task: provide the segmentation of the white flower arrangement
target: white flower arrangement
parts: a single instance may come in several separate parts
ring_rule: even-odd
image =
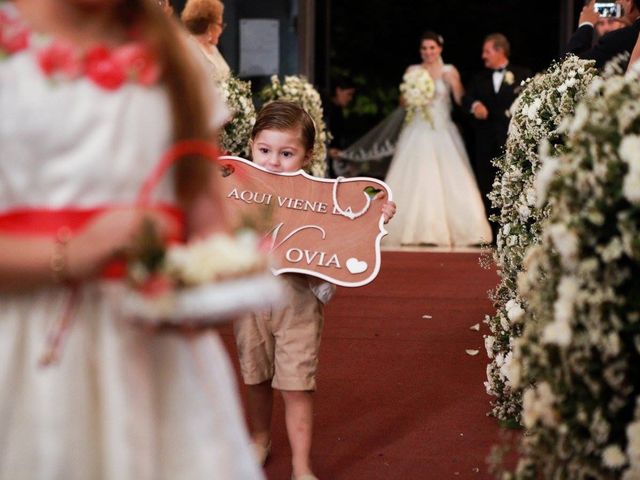
[[[322,177],[326,177],[326,165],[327,145],[331,139],[325,123],[321,98],[317,90],[302,76],[285,76],[282,83],[278,77],[274,75],[271,78],[271,83],[264,88],[261,93],[262,98],[267,102],[278,100],[285,100],[298,103],[309,114],[313,120],[316,128],[316,135],[312,160],[309,166],[305,170],[309,173],[315,176]]]
[[[523,420],[527,430],[521,441],[521,457],[515,472],[503,472],[503,478],[531,479],[546,478],[569,479],[639,479],[640,473],[640,199],[626,188],[627,182],[637,174],[640,109],[631,106],[640,103],[640,82],[633,76],[616,76],[596,83],[585,96],[575,116],[563,124],[568,136],[565,150],[554,157],[557,173],[539,193],[551,206],[548,219],[543,222],[541,241],[527,252],[527,268],[518,275],[519,292],[526,303],[521,337],[514,341],[513,361],[521,371],[523,380],[516,390],[524,396]]]
[[[408,123],[418,114],[426,121],[432,124],[433,122],[429,106],[435,95],[435,83],[427,70],[421,67],[412,67],[403,75],[403,81],[399,87],[407,113],[405,120]]]
[[[275,306],[281,301],[283,292],[280,282],[270,271],[268,257],[259,237],[254,231],[245,229],[233,235],[220,233],[182,245],[166,245],[158,239],[152,226],[146,224],[137,250],[128,264],[128,276],[131,287],[124,301],[123,310],[133,321],[154,325],[206,325],[228,321],[234,316],[261,308]]]
[[[251,84],[249,81],[243,81],[233,75],[229,75],[225,80],[221,81],[219,87],[227,107],[231,110],[232,118],[224,127],[220,133],[220,145],[228,154],[247,158],[250,152],[249,147],[251,134],[256,118],[256,113],[254,104],[252,99]]]
[[[500,213],[494,219],[500,226],[493,255],[501,280],[500,284],[492,294],[497,310],[496,316],[486,318],[492,339],[487,350],[490,359],[485,387],[490,394],[496,397],[492,403],[492,414],[502,421],[518,423],[522,409],[520,393],[514,392],[515,384],[504,374],[512,370],[497,365],[496,358],[507,358],[511,353],[514,340],[520,336],[523,324],[523,314],[527,307],[517,290],[517,278],[523,267],[527,247],[540,243],[541,235],[541,223],[548,213],[545,203],[539,201],[539,194],[544,188],[535,189],[539,183],[548,184],[555,173],[556,164],[551,160],[542,166],[542,160],[562,149],[563,135],[560,129],[564,119],[575,112],[576,106],[597,73],[592,62],[569,57],[562,62],[554,64],[545,72],[524,82],[523,89],[511,109],[511,120],[505,155],[493,161],[498,170],[490,197],[493,205]],[[518,316],[512,313],[513,304],[518,306]],[[520,374],[511,377],[520,380]]]
[[[190,286],[234,277],[267,269],[267,257],[259,248],[257,234],[250,230],[243,230],[233,237],[225,234],[219,234],[184,245],[176,245],[167,249],[165,261],[163,268],[166,273],[179,284]]]

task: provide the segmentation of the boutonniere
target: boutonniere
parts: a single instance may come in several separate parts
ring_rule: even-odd
[[[514,74],[510,71],[506,71],[504,77],[504,83],[508,84],[506,85],[511,85],[514,83],[515,79]]]

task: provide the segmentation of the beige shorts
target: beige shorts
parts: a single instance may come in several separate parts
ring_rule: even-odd
[[[311,290],[306,276],[298,274],[285,274],[281,276],[285,283],[289,299],[284,307],[250,315],[234,322],[234,330],[242,376],[245,384],[254,385],[272,379],[271,386],[279,390],[308,391],[315,390],[319,348],[323,323],[323,306]]]

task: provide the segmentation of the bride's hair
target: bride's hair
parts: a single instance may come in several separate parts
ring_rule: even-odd
[[[421,45],[423,41],[428,40],[432,40],[438,44],[438,46],[443,47],[444,43],[444,40],[442,36],[433,31],[430,31],[430,30],[423,33],[420,39],[420,43]]]

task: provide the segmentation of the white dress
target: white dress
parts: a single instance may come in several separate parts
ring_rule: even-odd
[[[387,246],[430,244],[445,246],[467,246],[491,241],[491,230],[487,220],[481,196],[460,135],[450,116],[451,107],[450,88],[443,78],[435,79],[435,95],[430,105],[430,109],[433,125],[417,114],[402,130],[385,182],[390,186],[398,212],[386,227],[389,232],[383,243]],[[444,65],[444,72],[452,66]],[[423,68],[418,65],[409,68]]]
[[[219,336],[214,332],[188,337],[172,334],[154,335],[141,332],[126,322],[118,311],[124,288],[120,281],[97,280],[83,285],[72,328],[58,364],[43,369],[37,366],[50,325],[58,318],[69,291],[61,287],[42,287],[23,294],[0,292],[0,479],[59,480],[203,480],[262,479],[261,469],[255,464],[242,417],[233,370]],[[32,51],[26,50],[0,60],[0,215],[24,208],[53,209],[132,204],[143,182],[169,144],[171,131],[170,103],[163,89],[128,83],[113,92],[101,89],[86,78],[52,83],[41,73]],[[173,197],[168,180],[161,188],[160,198],[170,202]]]

